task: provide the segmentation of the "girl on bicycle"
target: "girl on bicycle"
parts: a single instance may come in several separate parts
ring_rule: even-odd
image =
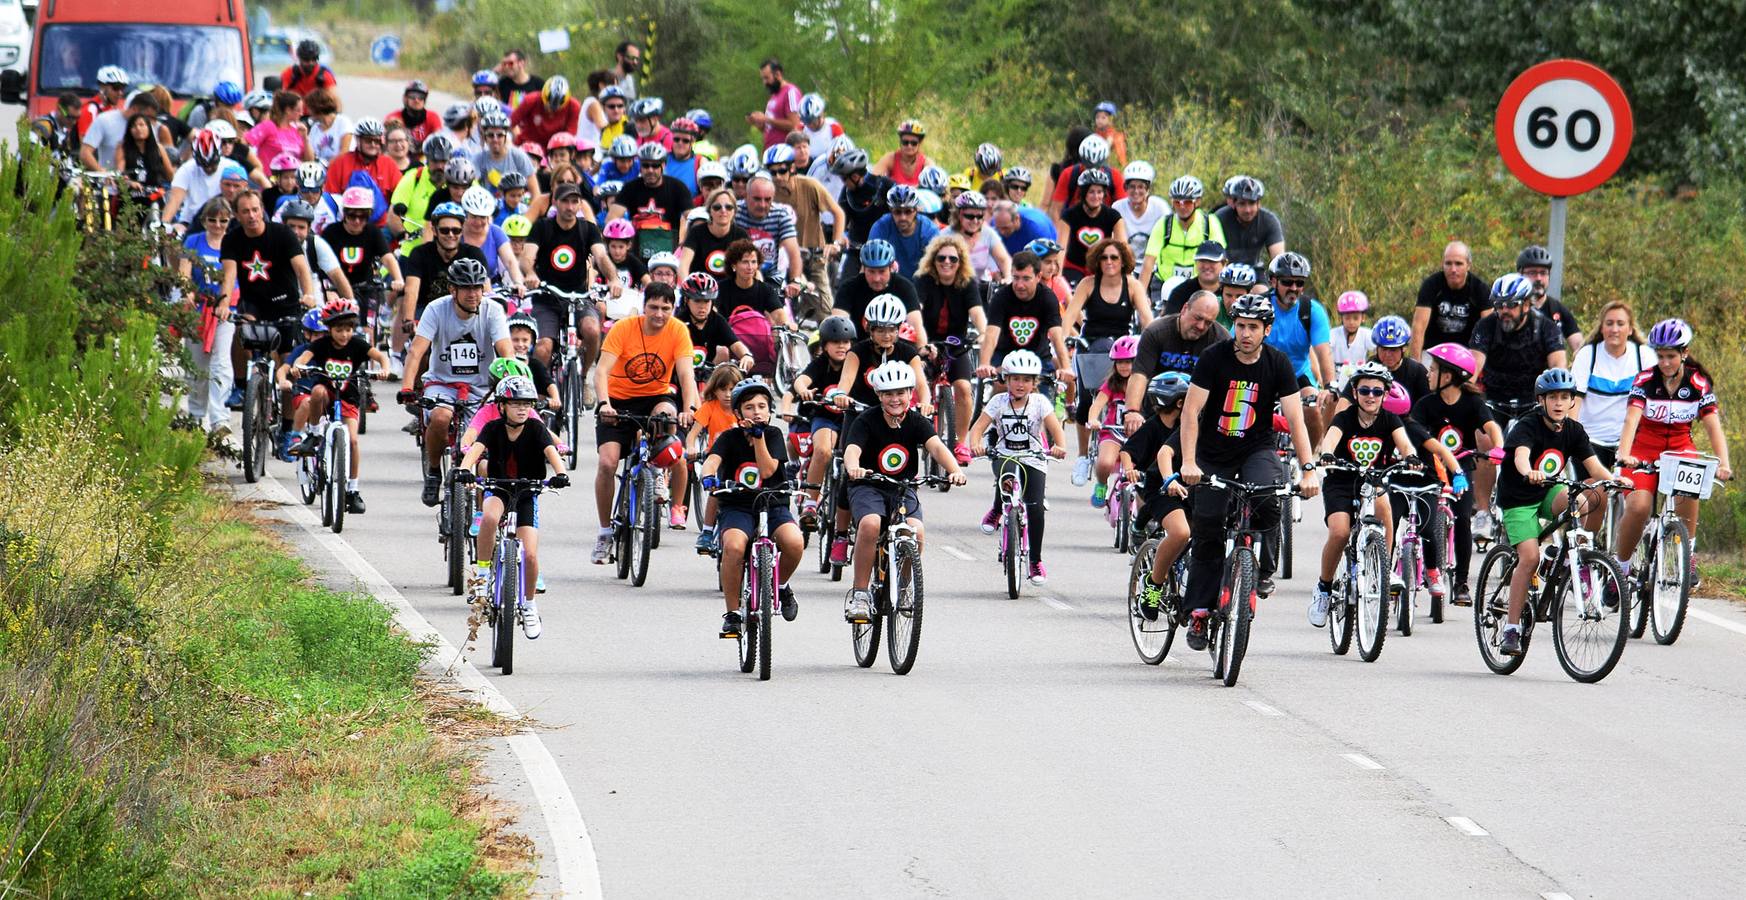
[[[1372,360],[1357,368],[1350,381],[1356,405],[1335,415],[1319,446],[1319,455],[1370,469],[1386,466],[1391,458],[1406,459],[1416,455],[1400,416],[1383,409],[1383,402],[1395,380],[1384,364]],[[1326,626],[1331,599],[1332,581],[1350,535],[1359,499],[1359,479],[1357,473],[1330,469],[1324,485],[1324,517],[1329,533],[1321,554],[1320,574],[1308,613],[1310,623],[1316,627]],[[1390,547],[1393,542],[1393,521],[1386,491],[1375,498],[1375,514],[1383,522]]]
[[[1335,367],[1335,373],[1329,387],[1336,392],[1343,390],[1352,373],[1369,358],[1375,346],[1372,340],[1372,329],[1363,324],[1370,304],[1364,291],[1350,290],[1339,295],[1336,306],[1341,326],[1332,332],[1331,357]]]
[[[1139,336],[1127,335],[1117,339],[1109,350],[1111,369],[1103,384],[1090,402],[1085,421],[1099,423],[1094,471],[1096,482],[1091,498],[1091,505],[1101,510],[1107,503],[1109,477],[1118,469],[1124,436],[1117,431],[1125,413],[1126,385],[1131,374],[1139,343]]]
[[[1150,521],[1158,520],[1163,533],[1142,588],[1141,612],[1149,620],[1155,620],[1163,597],[1163,580],[1187,546],[1190,538],[1187,508],[1188,488],[1174,471],[1180,454],[1180,438],[1177,430],[1182,404],[1191,382],[1187,373],[1173,371],[1159,374],[1148,383],[1145,402],[1151,415],[1125,442],[1121,455],[1121,463],[1130,481],[1142,484],[1143,503],[1136,513],[1136,532],[1143,532]]]
[[[701,398],[698,411],[684,442],[688,458],[693,461],[701,459],[703,452],[693,448],[706,447],[721,435],[738,425],[732,402],[732,395],[744,376],[740,369],[730,365],[720,365],[713,369],[700,392]],[[699,554],[713,553],[717,548],[717,503],[713,497],[706,497],[700,520],[700,534],[695,548]]]
[[[1477,464],[1476,449],[1482,436],[1494,447],[1504,446],[1503,433],[1471,379],[1478,364],[1471,351],[1461,344],[1446,343],[1433,346],[1428,352],[1431,362],[1429,378],[1433,391],[1413,405],[1411,416],[1456,458],[1461,472],[1470,480]],[[1472,603],[1468,581],[1473,545],[1472,536],[1473,492],[1463,491],[1456,495],[1452,504],[1456,556],[1454,570],[1453,605],[1466,607]]]
[[[1008,473],[1018,476],[1023,484],[1027,520],[1029,524],[1030,582],[1040,586],[1048,580],[1042,557],[1045,509],[1046,468],[1042,460],[1018,458],[1007,454],[1045,451],[1055,459],[1065,458],[1064,431],[1051,403],[1036,390],[1042,371],[1042,360],[1033,352],[1017,349],[1005,357],[1000,368],[1008,390],[991,398],[971,427],[967,437],[973,454],[979,456],[991,452],[984,437],[991,426],[999,422],[998,442],[991,457],[994,475],[994,503],[980,522],[983,533],[992,535],[1001,521],[1001,481]]]
[[[1457,499],[1464,497],[1468,490],[1468,479],[1451,451],[1421,423],[1411,416],[1413,404],[1405,385],[1397,379],[1390,387],[1382,406],[1384,411],[1400,417],[1407,432],[1409,442],[1416,450],[1416,457],[1422,465],[1422,472],[1402,472],[1391,480],[1391,526],[1398,532],[1401,520],[1411,511],[1414,501],[1395,488],[1420,488],[1435,484],[1447,485]],[[1420,507],[1424,512],[1416,532],[1423,554],[1425,585],[1433,599],[1440,600],[1446,595],[1440,576],[1443,546],[1434,540],[1436,502],[1429,502]],[[1405,571],[1396,571],[1391,576],[1391,588],[1398,590],[1404,588]]]
[[[700,471],[701,487],[711,491],[725,484],[717,472],[727,472],[727,487],[749,491],[782,489],[788,486],[786,440],[781,428],[771,423],[774,395],[762,379],[752,378],[736,384],[729,400],[735,425],[717,434]],[[741,625],[740,594],[747,552],[758,525],[755,495],[747,494],[722,497],[719,512],[721,551],[720,582],[726,608],[721,628],[722,637],[737,637]],[[785,621],[793,621],[797,614],[797,603],[789,582],[800,562],[804,548],[803,536],[788,502],[769,504],[768,525],[780,556],[777,575],[780,611]]]
[[[294,397],[295,417],[293,435],[300,436],[289,452],[296,457],[317,453],[318,435],[303,433],[309,423],[327,414],[334,398],[330,391],[340,391],[341,415],[349,433],[350,447],[346,489],[348,513],[363,514],[366,507],[359,491],[361,460],[358,437],[360,390],[354,374],[362,377],[366,363],[374,363],[379,371],[386,372],[388,364],[386,356],[359,333],[360,313],[356,302],[337,298],[321,308],[321,321],[327,328],[326,337],[312,340],[305,351],[292,360],[291,366],[315,368],[326,378],[317,382],[305,397]]]
[[[856,337],[856,327],[846,316],[831,316],[821,321],[818,331],[819,352],[795,380],[792,389],[794,399],[801,402],[810,401],[819,396],[821,387],[832,386],[823,392],[825,402],[818,405],[811,420],[812,449],[805,480],[814,485],[822,483],[826,468],[838,448],[844,413],[834,404],[834,386],[840,382],[842,368]],[[801,518],[804,528],[815,529],[820,499],[817,489],[812,488],[802,505]]]
[[[539,478],[545,475],[547,465],[554,473],[547,483],[554,488],[564,488],[570,483],[556,444],[542,422],[533,413],[538,396],[530,379],[519,375],[503,378],[493,396],[500,415],[482,427],[476,442],[466,449],[455,480],[464,484],[474,479],[473,471],[482,458],[486,464],[486,476],[494,479]],[[541,581],[538,553],[539,497],[527,492],[516,499],[516,537],[522,542],[524,553],[524,603],[522,614],[524,635],[531,640],[540,637],[541,625],[534,599]],[[505,497],[488,490],[484,493],[475,551],[478,562],[469,582],[469,603],[489,603],[490,569],[497,529],[505,514]]]
[[[1658,322],[1650,331],[1648,342],[1655,352],[1657,364],[1641,373],[1632,385],[1620,439],[1618,462],[1625,471],[1644,463],[1653,463],[1665,452],[1696,452],[1691,430],[1701,421],[1719,463],[1716,476],[1724,481],[1732,478],[1729,449],[1722,425],[1713,382],[1703,367],[1688,353],[1694,332],[1685,321],[1675,318]],[[1619,527],[1615,553],[1624,572],[1629,573],[1628,559],[1633,555],[1651,512],[1658,476],[1649,472],[1627,471],[1635,489],[1628,496]],[[1675,498],[1675,508],[1695,547],[1698,501],[1690,498]]]

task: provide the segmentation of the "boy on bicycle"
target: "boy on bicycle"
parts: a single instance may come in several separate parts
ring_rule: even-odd
[[[789,482],[785,438],[780,427],[771,424],[773,393],[761,379],[753,378],[736,385],[731,396],[731,406],[738,425],[718,435],[700,469],[700,485],[709,492],[724,485],[717,473],[726,471],[732,493],[721,496],[717,514],[720,554],[720,582],[727,610],[722,619],[721,634],[724,638],[738,637],[743,620],[739,608],[742,581],[750,543],[757,530],[757,491],[785,489]],[[800,562],[805,543],[789,502],[768,503],[770,535],[779,549],[778,588],[781,615],[788,622],[797,616],[797,602],[789,582]]]
[[[948,475],[953,485],[963,485],[967,482],[950,449],[940,440],[927,417],[911,409],[917,376],[913,366],[892,360],[869,371],[865,380],[877,395],[878,409],[870,409],[855,419],[844,439],[844,469],[851,482],[847,493],[851,516],[857,524],[853,586],[845,604],[845,618],[851,622],[871,621],[873,599],[868,589],[886,508],[887,487],[852,483],[874,472],[899,481],[914,479],[918,466],[917,449],[925,450]],[[922,509],[913,488],[904,487],[908,524],[915,529],[918,545],[923,536]],[[866,455],[875,469],[861,466]]]
[[[321,376],[306,395],[293,396],[294,418],[292,456],[312,456],[319,448],[319,434],[303,434],[313,416],[318,419],[327,413],[333,401],[332,390],[339,390],[342,417],[350,436],[349,469],[346,486],[348,513],[363,514],[366,508],[359,491],[360,453],[358,438],[360,391],[353,375],[363,377],[361,370],[365,363],[375,362],[378,371],[387,371],[387,357],[359,333],[360,313],[356,302],[345,299],[335,299],[321,309],[321,321],[327,328],[325,338],[312,339],[290,364],[292,368],[307,367],[319,370]]]
[[[1051,403],[1036,390],[1043,368],[1041,359],[1033,351],[1017,350],[1005,356],[1000,370],[1007,390],[991,398],[973,424],[966,439],[974,456],[991,453],[983,437],[998,420],[998,444],[991,457],[995,480],[994,503],[981,521],[982,532],[992,535],[1002,519],[1000,481],[1010,473],[1022,480],[1028,530],[1030,562],[1029,580],[1036,585],[1046,584],[1047,574],[1042,558],[1045,511],[1046,468],[1043,460],[1023,458],[1022,454],[1046,451],[1051,458],[1062,459],[1066,456],[1064,431]]]
[[[1171,371],[1158,374],[1147,385],[1144,401],[1151,416],[1125,439],[1119,458],[1128,481],[1141,485],[1142,504],[1135,512],[1134,533],[1144,533],[1149,522],[1156,520],[1164,530],[1141,590],[1141,613],[1149,620],[1156,620],[1163,597],[1165,578],[1189,543],[1188,488],[1174,471],[1180,455],[1179,427],[1182,407],[1191,381],[1185,372]]]
[[[819,352],[794,382],[792,389],[794,400],[802,402],[811,401],[823,390],[824,403],[820,404],[811,420],[812,450],[805,480],[813,485],[822,483],[826,468],[838,447],[838,437],[843,424],[843,413],[835,403],[843,365],[854,343],[856,332],[855,324],[845,316],[830,316],[821,322],[818,329]],[[801,518],[816,522],[820,500],[814,488],[803,503]]]
[[[1517,549],[1518,559],[1510,581],[1508,619],[1499,651],[1506,656],[1521,655],[1520,618],[1540,560],[1538,538],[1544,521],[1558,517],[1570,504],[1563,486],[1547,487],[1544,480],[1561,476],[1568,464],[1575,464],[1597,482],[1612,478],[1598,458],[1581,423],[1568,416],[1576,397],[1576,379],[1567,369],[1555,367],[1543,371],[1534,382],[1535,396],[1539,403],[1538,415],[1525,416],[1516,421],[1506,436],[1505,453],[1497,485],[1498,503],[1509,542]],[[1629,485],[1629,478],[1619,475],[1616,480]]]
[[[551,434],[533,413],[538,397],[530,378],[510,375],[497,386],[495,397],[501,416],[482,427],[478,441],[466,450],[455,479],[463,484],[475,481],[473,469],[483,457],[488,479],[542,478],[548,465],[554,473],[547,483],[554,488],[568,487],[569,479]],[[522,623],[524,635],[530,640],[539,638],[542,629],[534,598],[539,577],[538,544],[539,509],[537,496],[529,491],[516,497],[516,536],[522,542],[524,555]],[[484,494],[476,546],[477,565],[469,580],[469,604],[489,603],[490,569],[497,529],[505,513],[505,496],[489,489]]]

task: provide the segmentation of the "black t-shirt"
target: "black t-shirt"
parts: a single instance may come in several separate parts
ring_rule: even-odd
[[[889,211],[885,196],[893,183],[890,179],[870,173],[863,175],[863,181],[858,188],[851,188],[845,184],[837,201],[847,217],[847,235],[851,243],[858,245],[868,242],[872,226]]]
[[[657,187],[649,187],[640,178],[626,183],[616,201],[628,210],[628,215],[638,234],[638,254],[645,259],[658,252],[676,252],[678,235],[682,216],[693,208],[693,195],[678,178],[664,177]]]
[[[1442,343],[1470,344],[1475,326],[1480,320],[1484,310],[1489,307],[1489,288],[1483,279],[1470,270],[1465,283],[1460,290],[1450,288],[1443,272],[1439,269],[1429,274],[1421,284],[1416,306],[1430,309],[1431,313],[1424,335],[1423,346],[1429,348]]]
[[[1144,489],[1147,494],[1153,493],[1161,487],[1162,480],[1156,463],[1159,451],[1170,437],[1176,433],[1177,429],[1166,425],[1159,416],[1154,415],[1147,418],[1143,425],[1126,438],[1121,450],[1133,460],[1135,467],[1145,474]]]
[[[1103,276],[1099,275],[1088,276],[1086,280],[1092,282],[1090,293],[1082,309],[1083,317],[1081,335],[1086,341],[1094,343],[1101,340],[1113,340],[1131,333],[1135,310],[1127,294],[1127,277],[1125,273],[1119,282],[1119,299],[1115,302],[1108,302]]]
[[[1008,353],[1017,349],[1025,349],[1036,353],[1047,362],[1051,345],[1048,335],[1049,331],[1062,325],[1060,305],[1053,292],[1040,285],[1029,302],[1018,298],[1012,287],[1008,285],[999,289],[991,300],[988,315],[988,323],[1001,329],[995,351],[995,360],[1002,359]]]
[[[301,314],[301,290],[291,259],[304,255],[302,245],[288,226],[268,220],[261,235],[250,237],[240,226],[227,231],[221,243],[221,259],[235,262],[241,311],[265,319],[290,318]]]
[[[536,409],[543,409],[548,395],[548,389],[553,383],[547,365],[531,355],[523,360],[529,367],[539,400]]]
[[[639,287],[648,273],[645,260],[636,254],[634,249],[622,260],[613,260],[614,267],[622,278],[628,279],[627,287]],[[597,273],[596,282],[602,284],[608,283],[603,273]]]
[[[966,283],[963,287],[942,286],[929,275],[919,275],[913,285],[921,299],[923,321],[931,341],[940,341],[949,336],[965,338],[970,322],[970,310],[982,306],[981,291],[975,282]]]
[[[505,77],[499,77],[496,90],[499,100],[511,110],[515,107],[513,94],[518,91],[524,97],[529,94],[537,94],[541,92],[545,82],[544,78],[530,73],[526,82],[517,84]]]
[[[715,306],[716,311],[729,320],[740,307],[747,307],[767,315],[783,307],[782,298],[771,283],[755,279],[750,287],[741,288],[732,277],[719,283],[719,291]]]
[[[591,220],[579,216],[570,228],[559,226],[557,217],[540,217],[533,225],[528,241],[537,247],[534,263],[534,274],[543,282],[550,282],[564,291],[577,292],[586,290],[589,285],[588,269],[592,249],[598,245],[604,246],[604,239],[598,226]]]
[[[766,424],[762,437],[769,454],[778,464],[774,473],[767,477],[761,476],[752,439],[743,427],[731,428],[716,437],[709,451],[710,455],[719,456],[722,462],[716,473],[724,485],[746,490],[759,489],[778,489],[787,486],[789,478],[784,464],[787,460],[785,443],[782,430],[774,424]],[[755,509],[755,494],[737,495],[730,494],[719,501],[723,507],[745,510]]]
[[[1507,435],[1505,441],[1505,458],[1499,467],[1498,502],[1502,508],[1536,505],[1544,499],[1548,489],[1545,485],[1533,486],[1517,471],[1515,463],[1516,447],[1529,447],[1529,468],[1548,476],[1562,476],[1567,463],[1574,463],[1579,472],[1583,470],[1587,459],[1595,455],[1586,431],[1579,422],[1567,416],[1560,430],[1554,431],[1546,424],[1544,415],[1536,413],[1518,419]]]
[[[1556,298],[1547,297],[1535,307],[1544,316],[1551,320],[1559,329],[1561,336],[1566,339],[1580,332],[1580,326],[1575,315]]]
[[[1228,340],[1208,349],[1200,357],[1191,375],[1191,384],[1207,390],[1209,394],[1200,415],[1196,460],[1199,464],[1234,465],[1259,452],[1271,452],[1273,445],[1273,411],[1280,398],[1297,392],[1295,368],[1284,352],[1268,345],[1261,346],[1260,355],[1254,363],[1244,364],[1237,358],[1234,341]]]
[[[421,311],[432,302],[453,292],[446,272],[453,259],[443,260],[435,241],[427,241],[418,245],[402,259],[402,273],[405,278],[418,277],[420,281],[416,305],[417,310]],[[467,257],[474,259],[484,266],[487,262],[481,249],[462,242],[459,246],[454,258]]]
[[[1480,374],[1480,381],[1489,399],[1496,401],[1522,401],[1532,399],[1534,381],[1548,366],[1547,359],[1550,354],[1566,348],[1556,325],[1536,310],[1530,310],[1528,319],[1513,332],[1502,329],[1502,316],[1493,315],[1481,320],[1474,330],[1471,342],[1472,349],[1486,354],[1485,364]]]
[[[914,346],[905,341],[896,341],[889,350],[881,351],[870,338],[857,342],[851,349],[851,354],[860,362],[856,381],[849,389],[851,398],[862,403],[877,404],[877,393],[868,380],[873,368],[891,361],[907,364],[920,355]]]
[[[807,378],[809,387],[820,399],[821,404],[817,415],[838,420],[843,413],[833,404],[823,404],[822,397],[825,392],[838,384],[841,379],[842,364],[833,361],[827,353],[819,352],[800,375]]]
[[[1421,399],[1431,393],[1428,376],[1428,370],[1419,362],[1410,358],[1403,357],[1400,367],[1392,371],[1394,379],[1406,389],[1410,403],[1416,403]],[[1340,396],[1356,404],[1356,399],[1351,378],[1347,382],[1340,392]]]
[[[1095,214],[1090,213],[1083,205],[1075,205],[1067,208],[1061,218],[1068,226],[1065,250],[1065,266],[1087,272],[1086,257],[1091,248],[1103,240],[1113,235],[1116,227],[1122,220],[1119,212],[1106,204]]]
[[[705,221],[692,224],[687,232],[683,246],[693,251],[690,271],[706,272],[719,281],[731,280],[727,259],[727,249],[732,243],[750,237],[745,230],[737,225],[731,225],[726,235],[718,237],[711,233]]]
[[[1257,268],[1259,273],[1265,275],[1265,266],[1271,261],[1267,250],[1271,245],[1284,243],[1283,227],[1277,215],[1267,208],[1259,208],[1253,222],[1242,224],[1234,207],[1224,206],[1212,213],[1220,222],[1225,240],[1226,258],[1231,263],[1247,263]]]
[[[910,479],[916,475],[920,456],[926,452],[925,445],[937,435],[932,424],[915,410],[908,411],[898,427],[892,428],[882,410],[871,409],[856,418],[849,426],[844,445],[860,447],[860,466],[874,472],[896,479]]]
[[[869,336],[863,320],[866,308],[875,297],[888,292],[903,302],[907,312],[921,311],[919,296],[914,282],[899,274],[893,272],[885,289],[877,290],[873,289],[862,274],[847,279],[836,287],[834,306],[847,312],[857,328],[857,336],[864,339]]]
[[[341,397],[347,402],[355,403],[360,395],[356,384],[348,381],[354,373],[360,372],[368,361],[372,345],[362,334],[355,333],[345,346],[335,346],[331,338],[325,336],[306,345],[311,356],[306,365],[324,371],[330,384],[346,384]]]
[[[1220,287],[1217,283],[1210,289],[1202,287],[1196,278],[1187,278],[1173,289],[1169,294],[1164,297],[1159,315],[1174,315],[1179,314],[1190,298],[1196,293],[1203,290],[1207,290],[1216,296],[1220,294]]]
[[[507,419],[500,416],[484,425],[477,439],[485,448],[488,476],[494,478],[545,478],[547,463],[545,449],[554,445],[554,440],[538,416],[530,416],[515,437],[510,437]],[[532,525],[530,521],[521,525]]]
[[[1199,339],[1190,342],[1183,338],[1180,331],[1179,314],[1157,318],[1142,331],[1133,370],[1149,379],[1164,372],[1176,371],[1191,373],[1201,355],[1209,348],[1230,338],[1230,333],[1215,321]]]
[[[1476,468],[1476,459],[1471,455],[1459,457],[1463,451],[1473,450],[1476,446],[1477,436],[1491,417],[1480,394],[1462,391],[1454,404],[1446,404],[1438,394],[1427,395],[1414,405],[1411,416],[1429,431],[1432,436],[1459,458],[1463,470],[1471,472]]]
[[[714,362],[717,348],[730,348],[738,339],[724,315],[717,310],[712,308],[709,315],[701,325],[691,320],[688,312],[681,317],[688,327],[693,347],[693,367]]]
[[[1340,429],[1341,438],[1332,451],[1336,459],[1368,468],[1378,468],[1390,464],[1397,454],[1393,432],[1405,426],[1400,417],[1385,410],[1379,410],[1375,419],[1367,427],[1361,423],[1359,407],[1353,406],[1335,415],[1330,427]],[[1353,473],[1332,469],[1327,475],[1328,482],[1354,483],[1357,476]]]
[[[374,276],[377,261],[389,252],[389,247],[380,229],[373,226],[366,226],[361,233],[355,235],[347,231],[343,222],[335,222],[323,230],[322,235],[334,252],[347,279],[355,289],[365,281]]]

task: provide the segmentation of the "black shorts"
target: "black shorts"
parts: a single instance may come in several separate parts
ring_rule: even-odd
[[[1597,442],[1591,441],[1592,449],[1604,468],[1612,472],[1617,464],[1618,447],[1616,445],[1610,446]]]
[[[1354,479],[1329,479],[1323,483],[1321,492],[1324,502],[1324,522],[1335,513],[1344,513],[1353,514],[1357,509],[1359,501],[1358,482]]]
[[[517,521],[517,527],[539,527],[539,516],[538,495],[532,492],[521,492],[517,497],[514,509]],[[488,497],[496,496],[503,501],[507,512],[508,502],[504,495],[491,491],[486,491],[484,496]]]
[[[596,448],[612,443],[618,444],[623,452],[628,452],[635,444],[640,427],[635,423],[623,418],[616,418],[610,425],[602,417],[597,417],[596,432]],[[671,404],[677,409],[677,401],[670,393],[659,396],[610,400],[615,411],[631,415],[645,417],[652,415],[656,407],[663,403]]]
[[[946,351],[944,345],[936,344],[939,349],[936,359],[927,363],[925,369],[930,382],[937,377],[943,365],[949,381],[970,380],[975,376],[976,363],[969,352],[954,355]]]

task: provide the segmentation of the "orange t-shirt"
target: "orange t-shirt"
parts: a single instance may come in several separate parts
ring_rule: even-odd
[[[646,317],[638,315],[622,320],[609,330],[601,351],[614,354],[616,360],[608,374],[608,393],[612,400],[661,396],[671,393],[671,381],[676,361],[691,358],[693,350],[688,327],[676,317],[670,319],[662,330],[653,336],[645,334],[643,326]]]
[[[735,416],[719,400],[710,400],[701,404],[696,414],[696,421],[701,425],[711,442],[727,430],[737,427],[738,422]]]

